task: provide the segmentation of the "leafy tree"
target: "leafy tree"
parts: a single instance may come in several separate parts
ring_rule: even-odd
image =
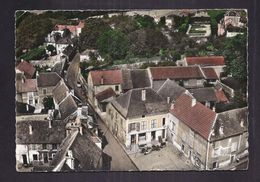
[[[120,31],[121,30],[109,30],[104,32],[98,39],[97,43],[99,52],[103,55],[109,54],[113,59],[121,59],[125,58],[126,55],[128,50],[129,43],[127,38],[125,34]]]
[[[56,51],[56,49],[53,45],[49,44],[46,48],[48,52],[51,52],[51,55],[55,55]]]
[[[225,11],[226,10],[209,10],[207,11],[210,17],[211,21],[211,26],[212,34],[215,35],[217,34],[218,24],[223,17],[224,17]]]
[[[111,30],[110,26],[101,19],[89,19],[89,20],[85,22],[85,24],[84,28],[83,28],[79,38],[79,43],[78,43],[80,51],[83,51],[88,48],[96,49],[97,47],[97,41],[99,38],[103,33],[104,32],[108,30]]]
[[[122,16],[114,16],[109,19],[109,24],[113,24],[115,28],[120,30],[124,33],[127,34],[134,31],[138,29],[138,27],[137,23],[134,18],[130,16],[125,16],[126,15]]]
[[[48,96],[44,98],[43,99],[43,103],[45,111],[46,110],[53,109],[54,107],[54,105],[53,98],[49,96]]]
[[[62,31],[64,31],[62,36],[65,37],[70,37],[71,35],[71,33],[69,29],[66,28]]]
[[[44,58],[46,56],[46,52],[44,47],[37,47],[39,48],[35,48],[31,50],[30,50],[24,54],[20,56],[20,59],[29,60],[38,60]]]
[[[166,19],[164,15],[163,17],[161,17],[159,22],[158,23],[159,26],[165,26],[166,24]]]
[[[142,15],[137,15],[136,14],[135,19],[139,28],[154,28],[155,26],[154,18],[147,15],[141,16]]]

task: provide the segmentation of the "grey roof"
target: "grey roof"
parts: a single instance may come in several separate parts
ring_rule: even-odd
[[[78,80],[79,72],[80,55],[78,52],[73,59],[69,67],[68,68],[66,78],[67,78],[68,86],[72,88],[76,88],[77,87],[76,85]]]
[[[16,143],[19,144],[44,144],[61,143],[63,139],[64,139],[66,134],[65,131],[65,124],[63,121],[57,120],[52,121],[52,126],[50,129],[48,120],[26,120],[24,121],[17,121],[16,124]],[[30,136],[29,129],[29,125],[33,126],[32,127],[32,133]]]
[[[245,108],[241,108],[227,111],[220,113],[217,116],[215,124],[213,130],[214,128],[214,135],[211,135],[210,141],[211,140],[212,141],[221,139],[244,133],[244,132],[248,131],[248,109],[246,106]],[[220,126],[223,126],[223,134],[220,134],[219,130]],[[241,125],[241,120],[243,123],[243,125]]]
[[[159,89],[158,91],[157,89],[157,93],[165,99],[167,100],[167,97],[170,97],[170,102],[175,102],[175,101],[180,95],[186,91],[186,89],[178,85],[176,82],[169,79],[167,79],[164,83]]]
[[[221,82],[233,89],[235,90],[239,90],[241,87],[241,85],[239,81],[234,79],[233,77],[228,77],[226,78],[221,80]]]
[[[73,44],[72,40],[70,38],[66,37],[62,37],[55,43],[58,44]]]
[[[218,101],[215,90],[213,87],[207,87],[203,88],[199,88],[193,89],[189,89],[189,91],[197,101],[201,102],[212,101],[216,102]]]
[[[101,149],[97,147],[95,143],[89,138],[91,137],[88,133],[84,133],[82,136],[78,131],[74,131],[65,138],[63,142],[55,156],[51,164],[54,168],[60,164],[61,164],[64,159],[65,158],[68,151],[68,150],[72,150],[73,155],[75,164],[75,170],[78,171],[93,170],[102,169],[102,161],[103,153]],[[62,165],[61,167],[60,165],[61,169],[62,171]],[[64,162],[63,165],[65,164]]]
[[[145,69],[137,69],[133,70],[122,70],[123,76],[122,74],[123,80],[122,88],[125,90],[127,90],[135,88],[141,88],[150,87],[151,85],[148,73],[149,72]]]
[[[61,118],[64,119],[66,118],[77,110],[77,105],[72,96],[70,95],[69,95],[60,103],[59,108],[59,109],[61,116]]]
[[[114,100],[112,102],[113,106],[126,118],[136,117],[140,117],[143,115],[150,115],[164,113],[168,111],[168,106],[164,99],[153,90],[154,89],[148,88],[141,88],[137,89],[133,89],[128,91],[124,94],[118,97]],[[146,98],[143,102],[142,100],[142,90],[145,90],[146,94]]]
[[[154,80],[152,84],[152,88],[156,91],[158,91],[159,87],[160,89],[161,87],[165,82],[165,80]]]
[[[53,97],[56,103],[59,104],[60,104],[61,101],[68,95],[69,91],[69,90],[63,81],[60,81],[53,90]]]
[[[52,87],[57,85],[57,84],[61,79],[61,78],[57,73],[53,72],[46,72],[44,73],[39,73],[39,76],[37,76],[37,86],[40,87]]]
[[[64,64],[66,62],[62,61],[59,61],[61,62],[56,63],[52,69],[52,72],[54,72],[58,74],[60,77],[62,75]]]

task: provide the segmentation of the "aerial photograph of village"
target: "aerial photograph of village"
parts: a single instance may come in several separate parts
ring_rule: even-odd
[[[247,170],[249,158],[248,129],[248,119],[247,64],[248,20],[247,11],[242,9],[165,9],[163,10],[90,10],[86,11],[36,10],[20,10],[15,12],[15,30],[16,120],[15,124],[16,128],[16,171],[21,172],[73,172],[96,171],[160,171]]]

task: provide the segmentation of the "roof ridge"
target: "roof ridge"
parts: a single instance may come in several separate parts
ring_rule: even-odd
[[[131,89],[129,94],[128,101],[126,109],[127,113],[126,111],[126,117],[127,117],[130,104],[133,90]]]

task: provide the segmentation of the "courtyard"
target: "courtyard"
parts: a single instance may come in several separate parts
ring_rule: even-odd
[[[199,169],[195,166],[191,164],[190,160],[186,158],[183,154],[183,153],[179,152],[171,143],[167,143],[166,147],[165,147],[158,151],[153,151],[145,156],[143,153],[128,154],[140,171],[153,170],[197,170]]]

